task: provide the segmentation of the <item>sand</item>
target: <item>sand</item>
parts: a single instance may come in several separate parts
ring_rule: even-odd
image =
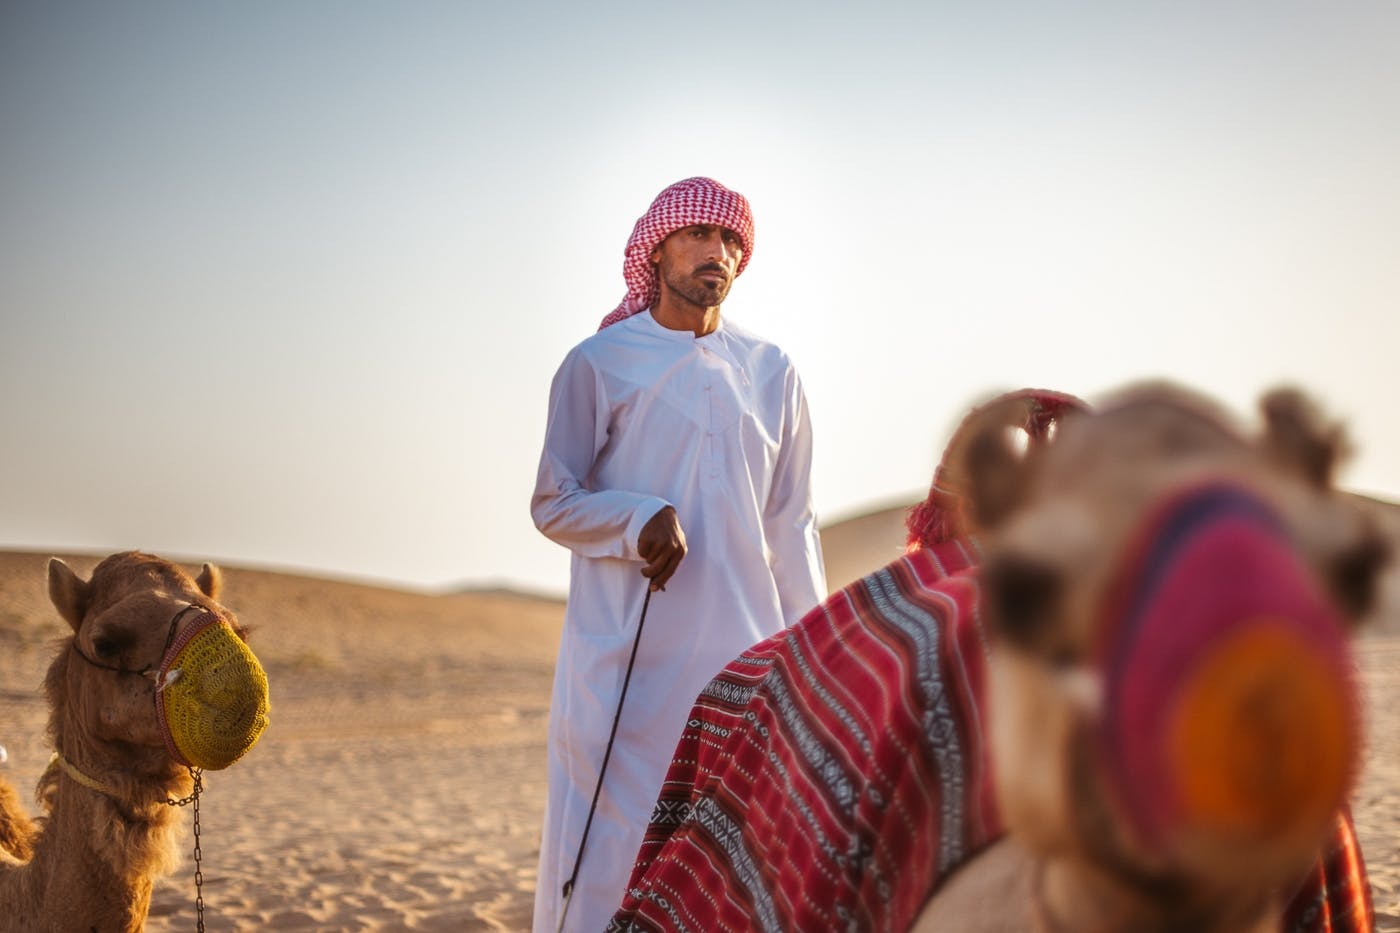
[[[210,930],[520,930],[529,928],[544,795],[544,742],[553,663],[564,608],[560,602],[505,593],[420,594],[253,570],[225,568],[225,602],[252,631],[251,641],[269,673],[273,694],[273,724],[251,754],[228,770],[207,775],[201,815],[206,922]],[[1400,930],[1400,582],[1392,573],[1379,627],[1360,639],[1358,657],[1367,690],[1371,741],[1353,809],[1371,874],[1380,930]],[[44,595],[46,554],[0,552],[0,739],[10,754],[2,773],[28,796],[50,753],[43,737],[46,710],[37,689],[57,639],[67,631]],[[899,544],[886,539],[899,522],[867,520],[828,530],[826,543],[834,584],[862,563],[852,548],[885,558]],[[150,931],[189,930],[194,924],[193,865],[188,860],[181,872],[157,885],[148,926]],[[69,563],[85,576],[97,559],[75,555]]]

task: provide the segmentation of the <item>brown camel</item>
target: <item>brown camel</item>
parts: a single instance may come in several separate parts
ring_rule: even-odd
[[[1170,386],[1130,389],[1094,413],[1066,417],[1052,443],[1019,454],[1005,439],[1006,412],[989,411],[959,457],[974,522],[985,545],[983,615],[992,638],[987,724],[1006,836],[959,869],[927,902],[916,931],[1278,931],[1288,891],[1323,847],[1356,773],[1361,727],[1343,625],[1364,614],[1386,552],[1380,536],[1331,484],[1343,437],[1299,394],[1284,390],[1265,397],[1263,436],[1250,439],[1206,401]]]
[[[32,823],[19,807],[13,788],[0,780],[0,931],[138,931],[144,927],[154,881],[177,863],[178,802],[192,795],[196,768],[224,768],[251,747],[267,724],[266,676],[245,645],[245,634],[232,614],[216,602],[222,577],[209,563],[195,579],[164,559],[129,551],[104,559],[85,582],[57,558],[49,563],[49,597],[74,634],[63,641],[44,681],[50,706],[49,733],[56,755],[35,791],[44,815]]]

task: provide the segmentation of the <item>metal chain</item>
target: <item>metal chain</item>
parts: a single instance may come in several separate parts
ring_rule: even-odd
[[[202,769],[190,767],[189,772],[193,780],[193,790],[189,795],[179,800],[167,798],[166,804],[179,808],[193,803],[194,854],[195,869],[197,928],[198,933],[205,933],[204,910],[204,902],[202,894],[203,879],[201,862],[202,856],[200,837],[201,828],[200,823],[199,800],[202,789]]]

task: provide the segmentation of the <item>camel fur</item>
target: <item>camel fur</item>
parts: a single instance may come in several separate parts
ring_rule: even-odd
[[[1265,428],[1259,437],[1246,436],[1212,403],[1178,388],[1157,384],[1127,390],[1096,411],[1065,417],[1053,442],[1019,453],[1006,439],[1007,414],[989,410],[960,454],[959,474],[966,478],[974,529],[985,545],[983,580],[984,620],[992,640],[987,725],[1007,835],[953,875],[927,903],[914,930],[1007,931],[1278,931],[1287,887],[1317,855],[1354,775],[1359,737],[1344,751],[1338,782],[1249,833],[1194,839],[1177,847],[1147,840],[1125,820],[1086,738],[1103,713],[1102,671],[1094,668],[1107,590],[1130,540],[1154,509],[1177,490],[1206,482],[1229,482],[1259,498],[1280,517],[1299,561],[1343,617],[1353,621],[1366,612],[1387,550],[1364,515],[1333,489],[1332,478],[1345,439],[1302,394],[1288,390],[1271,393],[1262,400]],[[1307,773],[1310,737],[1279,736],[1265,720],[1285,701],[1265,693],[1254,710],[1240,711],[1243,732],[1259,729],[1260,771],[1287,771],[1291,755]]]
[[[77,656],[76,648],[109,665],[136,669],[159,661],[176,613],[195,602],[218,614],[246,640],[232,613],[215,603],[222,584],[218,569],[206,563],[196,579],[160,557],[128,551],[103,560],[85,582],[57,558],[48,563],[50,601],[72,629],[49,668],[44,685],[50,707],[48,734],[54,749],[83,774],[112,790],[110,795],[86,786],[55,764],[42,775],[35,793],[43,814],[33,822],[20,810],[14,788],[0,780],[0,931],[138,931],[144,928],[154,881],[179,864],[180,810],[166,802],[185,798],[194,789],[190,770],[170,759],[155,714],[152,679],[99,668]]]

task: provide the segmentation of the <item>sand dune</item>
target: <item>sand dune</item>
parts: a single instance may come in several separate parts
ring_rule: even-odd
[[[273,687],[273,723],[257,748],[234,768],[208,776],[202,812],[206,919],[211,930],[517,930],[529,927],[544,792],[544,737],[552,668],[562,616],[562,603],[499,592],[429,595],[227,567],[225,603],[248,625]],[[1370,866],[1381,930],[1400,929],[1400,580],[1391,573],[1379,627],[1361,641],[1359,656],[1370,703],[1371,747],[1353,807]],[[28,794],[48,757],[39,684],[56,640],[67,631],[45,598],[45,554],[0,552],[0,739],[11,755],[3,773]],[[902,509],[896,508],[830,527],[825,549],[835,587],[891,559],[902,544]],[[188,929],[193,923],[193,869],[190,865],[157,888],[148,930]],[[1400,510],[1379,505],[1390,527],[1400,541]],[[75,555],[69,563],[86,575],[97,559]]]

